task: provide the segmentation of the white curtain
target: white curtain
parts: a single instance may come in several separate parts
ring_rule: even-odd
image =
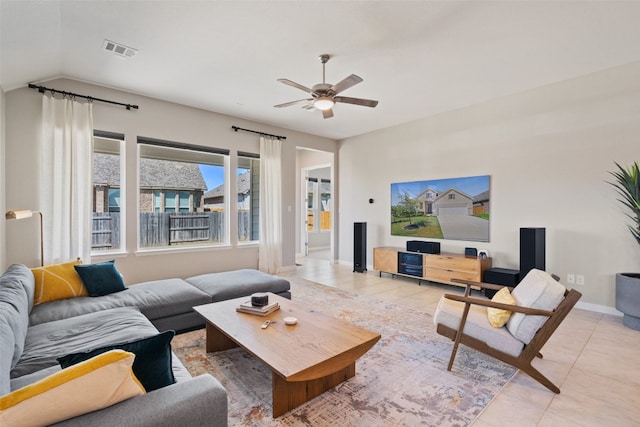
[[[46,94],[43,98],[42,117],[40,209],[43,213],[44,227],[44,265],[72,261],[78,257],[82,258],[83,262],[90,262],[91,244],[93,121],[91,103],[80,103],[70,99],[56,99]]]
[[[282,265],[282,216],[281,207],[282,203],[281,190],[282,185],[281,172],[281,140],[260,136],[260,233],[259,260],[259,270],[271,274],[277,274]]]

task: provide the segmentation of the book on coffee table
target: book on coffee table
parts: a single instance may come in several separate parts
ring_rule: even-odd
[[[260,307],[258,306],[253,306],[250,301],[245,301],[247,302],[241,303],[237,308],[236,306],[236,311],[251,314],[262,316],[265,316],[279,309],[280,308],[278,302],[274,302],[265,306]]]

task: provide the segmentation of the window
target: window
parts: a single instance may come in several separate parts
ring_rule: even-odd
[[[228,242],[228,218],[224,215],[228,210],[228,200],[225,179],[229,161],[228,150],[224,150],[138,137],[139,153],[139,248],[182,247],[223,244]]]
[[[238,152],[237,183],[237,191],[238,229],[238,242],[255,242],[259,240],[259,216],[260,204],[259,206],[260,161],[258,155]]]
[[[121,242],[124,242],[124,227],[120,220],[124,210],[123,159],[124,135],[100,131],[94,131],[93,165],[92,218],[91,243],[92,253],[97,254],[121,250]]]
[[[451,193],[448,195],[448,199],[451,200],[455,200],[455,193]]]
[[[193,208],[190,204],[191,193],[183,191],[178,193],[179,201],[178,209],[180,213],[182,213],[189,212],[193,210]]]
[[[108,212],[120,212],[120,189],[118,188],[112,188],[108,189]]]

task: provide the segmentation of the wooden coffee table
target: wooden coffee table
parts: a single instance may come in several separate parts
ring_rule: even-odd
[[[381,338],[379,334],[316,311],[313,307],[291,301],[269,292],[269,303],[276,301],[280,304],[280,309],[264,317],[236,312],[235,307],[250,299],[246,297],[198,306],[193,309],[206,319],[206,352],[212,352],[226,350],[239,346],[265,363],[272,371],[272,395],[273,417],[277,417],[321,394],[355,375],[355,361],[364,354]],[[284,317],[297,317],[297,325],[289,326],[284,323]],[[260,328],[266,319],[273,322],[265,329]]]

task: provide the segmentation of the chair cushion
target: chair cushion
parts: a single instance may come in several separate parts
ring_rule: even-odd
[[[491,347],[513,356],[517,357],[521,352],[524,347],[523,343],[516,339],[507,331],[505,327],[497,328],[492,327],[489,322],[486,309],[483,306],[471,305],[463,333],[484,342]],[[442,297],[436,309],[434,316],[434,325],[441,324],[455,330],[459,328],[461,318],[464,307],[464,303],[447,299]]]
[[[518,285],[512,290],[512,296],[515,300],[517,305],[527,307],[553,311],[560,303],[564,299],[565,287],[544,271],[532,269]],[[533,338],[536,333],[546,321],[549,317],[537,315],[526,315],[522,313],[514,313],[510,318],[506,326],[508,330],[512,335],[527,345]]]
[[[487,307],[487,313],[488,319],[491,325],[496,328],[499,328],[505,325],[509,319],[513,311],[491,307]],[[496,293],[491,299],[491,301],[504,304],[514,305],[515,301],[511,295],[507,287],[504,287]]]

